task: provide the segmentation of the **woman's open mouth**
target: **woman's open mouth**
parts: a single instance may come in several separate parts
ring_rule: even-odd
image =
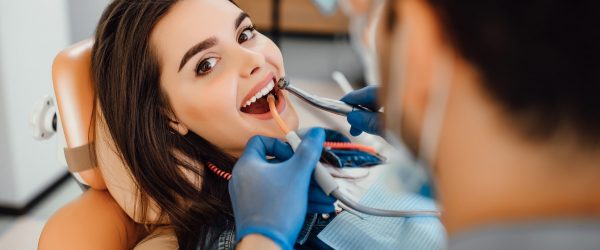
[[[268,95],[273,95],[275,98],[275,103],[279,113],[283,106],[279,104],[285,99],[281,90],[275,83],[275,79],[273,77],[270,82],[265,85],[261,89],[257,90],[253,96],[245,98],[247,100],[242,105],[240,109],[241,112],[255,115],[266,114],[270,112],[269,105],[267,99]]]

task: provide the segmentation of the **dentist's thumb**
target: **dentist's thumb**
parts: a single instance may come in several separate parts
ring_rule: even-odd
[[[321,128],[311,128],[302,136],[302,141],[296,150],[293,157],[289,161],[294,162],[293,166],[296,166],[296,173],[302,178],[308,179],[311,175],[316,165],[320,158],[325,140],[325,131]]]

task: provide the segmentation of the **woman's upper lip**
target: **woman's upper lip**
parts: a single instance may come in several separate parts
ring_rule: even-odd
[[[261,90],[265,87],[272,81],[276,81],[273,73],[269,72],[262,81],[258,82],[247,94],[242,101],[240,105],[241,108],[248,100],[249,100],[254,96],[255,96],[257,92]]]

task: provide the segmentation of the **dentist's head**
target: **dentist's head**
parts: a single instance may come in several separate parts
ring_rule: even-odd
[[[430,164],[444,212],[444,221],[450,234],[482,224],[513,220],[558,217],[600,216],[600,139],[600,50],[600,29],[596,28],[600,20],[596,12],[600,5],[598,1],[507,1],[399,0],[387,2],[379,22],[376,41],[382,86],[380,97],[386,113],[386,129],[398,138],[414,153]]]

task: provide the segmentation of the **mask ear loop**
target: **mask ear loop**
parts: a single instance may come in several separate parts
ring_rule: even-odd
[[[411,27],[403,27],[393,35],[391,44],[399,44],[390,48],[390,56],[388,61],[383,63],[389,66],[387,72],[388,80],[388,90],[386,94],[384,109],[385,116],[386,114],[384,135],[387,142],[399,152],[395,158],[396,165],[400,167],[405,166],[409,167],[402,173],[403,184],[410,192],[417,192],[428,180],[428,168],[419,163],[418,156],[411,153],[401,137],[402,127],[403,111],[402,113],[404,99],[406,76],[410,66],[407,62],[408,48],[404,38],[412,34]]]
[[[406,62],[407,54],[407,46],[403,39],[406,35],[411,34],[408,26],[395,33],[390,44],[399,43],[400,46],[390,48],[390,58],[387,63],[388,85],[388,90],[386,94],[384,109],[385,118],[385,138],[391,145],[402,151],[407,152],[408,150],[402,140],[401,134],[402,128],[401,124],[404,95],[405,88],[404,84],[408,65]],[[411,161],[415,160],[413,155]],[[393,73],[398,72],[397,75]]]
[[[446,109],[449,97],[450,85],[453,79],[454,73],[454,62],[452,56],[443,54],[439,56],[435,66],[431,89],[423,125],[422,133],[420,137],[419,148],[419,164],[427,167],[422,167],[426,172],[432,192],[433,198],[438,194],[433,174],[435,165],[437,160],[436,156],[439,148],[439,142],[444,123]]]
[[[435,190],[433,179],[432,167],[435,163],[439,140],[443,125],[444,117],[449,96],[450,86],[454,72],[454,62],[451,55],[444,54],[439,56],[435,63],[434,68],[431,90],[429,94],[425,117],[423,123],[422,135],[420,135],[418,155],[409,154],[413,163],[421,166],[421,169],[425,171],[423,178],[429,179],[433,190]],[[386,109],[386,139],[394,146],[405,152],[409,152],[406,148],[399,133],[402,133],[401,119],[403,118],[402,112],[405,88],[406,74],[408,71],[407,54],[408,48],[407,44],[404,40],[411,32],[410,27],[405,27],[394,35],[393,42],[401,44],[400,46],[391,48],[391,58],[389,61],[389,67],[395,67],[399,70],[399,74],[393,74],[398,71],[388,70],[389,90],[387,94],[385,109]]]
[[[420,138],[419,158],[423,160],[432,167],[436,162],[436,156],[446,111],[446,109],[449,97],[450,85],[454,76],[454,62],[451,56],[443,54],[439,56],[435,66],[434,74],[425,117],[423,124],[423,132]]]

